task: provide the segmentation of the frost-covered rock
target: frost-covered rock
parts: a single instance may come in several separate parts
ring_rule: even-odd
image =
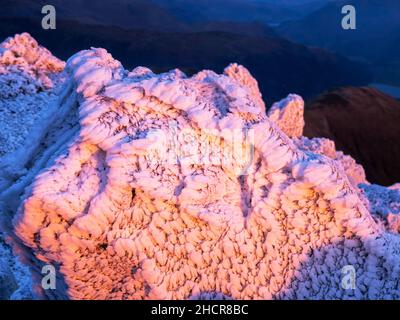
[[[351,156],[347,155],[340,151],[337,151],[334,141],[324,138],[315,138],[311,139],[303,136],[303,131],[305,123],[304,116],[304,100],[299,96],[291,93],[288,97],[276,103],[269,109],[268,114],[269,119],[277,124],[280,129],[287,135],[292,138],[297,147],[304,151],[324,155],[340,163],[345,171],[352,184],[356,186],[362,183],[368,183],[366,179],[366,175],[363,167],[357,163]]]
[[[400,190],[396,188],[387,188],[377,185],[362,184],[361,187],[367,198],[369,202],[369,207],[370,211],[378,220],[382,221],[388,230],[394,233],[400,233]]]
[[[265,104],[262,98],[262,95],[259,88],[257,80],[252,76],[248,70],[244,67],[235,63],[233,63],[224,69],[224,74],[237,81],[242,85],[248,88],[252,97],[253,101],[258,105],[260,109],[265,110]]]
[[[2,194],[23,176],[35,175],[35,170],[31,170],[35,163],[35,155],[43,145],[43,138],[53,122],[56,113],[60,115],[58,102],[57,89],[63,80],[62,73],[65,63],[52,56],[48,50],[42,47],[28,34],[24,33],[7,39],[0,44],[0,194]],[[2,235],[0,235],[0,298],[29,299],[34,297],[30,273],[27,267],[23,267],[16,257],[2,240]],[[8,212],[2,201],[0,201],[0,225],[3,223],[7,224]],[[12,202],[19,202],[18,196]]]
[[[315,153],[319,154],[324,155],[340,163],[345,171],[352,184],[355,186],[357,186],[362,183],[367,183],[365,171],[361,165],[357,164],[355,160],[350,156],[346,155],[342,152],[336,150],[335,142],[331,140],[324,138],[316,138],[310,139],[306,137],[301,137],[298,139],[294,139],[294,141],[301,150]]]
[[[0,98],[5,98],[14,97],[20,94],[30,94],[37,93],[44,90],[52,88],[59,80],[58,74],[64,69],[65,63],[56,58],[46,49],[41,47],[27,32],[7,39],[0,44]]]
[[[28,268],[21,263],[12,253],[9,247],[2,241],[2,234],[0,234],[0,300],[19,299],[34,299],[33,285]]]
[[[278,102],[273,104],[271,108],[268,111],[268,115],[269,119],[277,124],[282,131],[286,133],[289,137],[294,138],[298,138],[302,136],[305,123],[304,122],[304,100],[299,96],[291,93],[288,97]]]
[[[65,63],[52,56],[48,50],[42,47],[27,33],[7,39],[0,44],[0,111],[0,191],[5,188],[26,170],[25,166],[36,151],[42,138],[42,134],[54,119],[54,114],[58,112],[58,105],[57,88],[64,81],[62,73]]]
[[[342,152],[336,150],[335,142],[325,138],[316,138],[310,139],[303,136],[303,131],[305,123],[304,116],[304,100],[299,96],[291,93],[288,97],[272,105],[268,112],[268,118],[277,124],[280,129],[287,135],[292,138],[294,142],[301,150],[327,156],[328,157],[341,163],[347,175],[355,187],[356,186],[361,183],[367,183],[364,168],[356,162],[351,156],[346,155]]]
[[[63,130],[64,144],[44,151],[37,160],[36,174],[29,175],[2,197],[10,211],[19,204],[14,201],[24,192],[22,202],[13,220],[15,235],[9,230],[19,253],[30,260],[34,274],[44,264],[50,263],[57,267],[57,289],[42,292],[49,297],[83,299],[140,299],[147,298],[174,299],[223,297],[236,299],[343,298],[400,299],[400,237],[389,232],[373,219],[360,192],[350,181],[341,163],[332,158],[302,149],[272,121],[266,117],[254,85],[242,80],[249,77],[242,67],[232,67],[224,76],[206,70],[190,78],[178,71],[157,75],[144,67],[128,72],[103,49],[93,49],[78,53],[68,61],[66,69],[68,80],[60,97],[61,109],[70,110],[74,105],[79,107],[79,126]],[[342,271],[349,266],[356,271],[354,288],[349,290],[342,284]],[[290,135],[298,137],[300,125]],[[295,98],[296,111],[301,103],[299,98]]]
[[[0,243],[0,300],[7,300],[11,298],[12,293],[16,291],[17,287],[17,282],[12,271],[10,267],[10,261],[7,259],[9,254],[6,247]]]
[[[400,190],[400,183],[396,183],[398,184],[394,184],[393,186],[389,187],[389,189],[394,190]]]

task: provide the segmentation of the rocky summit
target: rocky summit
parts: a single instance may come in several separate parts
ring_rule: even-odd
[[[1,214],[4,255],[1,260],[0,277],[8,278],[0,292],[7,297],[35,297],[56,299],[399,299],[400,244],[398,216],[400,199],[398,186],[388,188],[370,184],[362,167],[351,157],[338,150],[333,141],[323,137],[304,138],[304,100],[295,93],[276,103],[267,113],[257,82],[246,68],[237,64],[229,64],[222,75],[206,70],[189,77],[179,70],[158,74],[142,66],[128,71],[104,49],[94,48],[76,53],[65,64],[54,57],[26,33],[7,40],[0,47],[0,81],[10,87],[0,98],[0,108],[22,113],[22,117],[2,116],[1,137],[9,146],[0,154]],[[45,290],[41,281],[45,265],[55,266],[56,274],[55,290]],[[343,275],[354,269],[354,276],[349,283],[343,281]],[[6,127],[17,128],[10,135]]]

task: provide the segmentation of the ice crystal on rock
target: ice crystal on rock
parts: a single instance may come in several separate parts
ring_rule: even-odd
[[[55,95],[51,90],[61,83],[62,79],[61,72],[66,64],[56,58],[46,49],[41,47],[29,34],[25,33],[8,39],[0,44],[0,107],[2,111],[0,114],[0,120],[2,125],[0,133],[0,158],[11,153],[16,150],[29,139],[29,135],[36,125],[38,120],[45,117],[53,111],[50,107],[56,99]]]
[[[0,300],[7,300],[11,298],[12,293],[16,291],[17,287],[17,282],[13,273],[10,267],[10,263],[11,264],[8,260],[9,256],[10,256],[8,248],[0,242],[0,296]]]
[[[36,170],[30,170],[29,162],[34,161],[34,157],[43,142],[42,138],[54,119],[54,113],[59,114],[56,89],[63,81],[62,73],[65,63],[52,56],[48,50],[42,47],[29,35],[25,33],[8,39],[0,44],[0,181],[0,194],[2,195],[22,176],[34,175]],[[2,242],[3,234],[0,234],[0,249],[1,253],[0,266],[0,292],[1,298],[22,299],[29,299],[33,298],[30,273],[16,258],[6,244]],[[4,207],[4,202],[0,201],[0,224],[8,225],[7,217],[11,214],[7,209],[8,201]],[[19,192],[10,198],[14,202],[19,202]]]
[[[299,96],[291,93],[288,97],[274,104],[268,111],[268,118],[272,121],[277,124],[280,129],[287,135],[292,138],[295,144],[303,151],[315,153],[326,156],[341,163],[348,177],[354,186],[356,186],[361,183],[367,183],[365,172],[362,166],[357,164],[353,158],[340,151],[337,151],[334,141],[324,138],[318,138],[310,139],[303,136],[304,123],[304,100]]]
[[[42,47],[28,34],[24,33],[7,39],[0,44],[0,121],[1,125],[0,132],[0,190],[2,190],[26,170],[25,166],[35,152],[45,130],[51,123],[58,108],[56,89],[63,81],[62,70],[66,64],[53,56],[48,50]]]
[[[56,58],[46,49],[42,47],[27,33],[23,33],[14,37],[10,37],[0,44],[0,81],[1,85],[0,98],[14,96],[19,92],[27,94],[30,93],[35,93],[41,90],[52,88],[55,82],[59,81],[56,75],[64,69],[64,63]]]
[[[397,183],[392,186],[388,188],[390,189],[393,190],[400,190],[400,183]]]
[[[304,103],[303,99],[299,96],[294,94],[290,94],[289,96],[281,101],[276,103],[272,105],[268,112],[268,116],[270,120],[276,123],[289,137],[294,138],[298,138],[302,136],[305,123],[304,122]]]
[[[391,189],[376,185],[362,184],[361,187],[369,201],[369,208],[371,212],[378,220],[382,221],[388,230],[394,233],[400,233],[400,191],[396,188]]]
[[[365,199],[347,173],[346,167],[332,147],[320,153],[306,141],[302,144],[289,138],[301,136],[300,124],[291,129],[286,119],[301,118],[301,98],[291,95],[284,105],[293,105],[289,112],[279,103],[268,119],[255,81],[243,67],[232,64],[222,76],[207,70],[189,78],[177,70],[158,75],[145,68],[138,68],[129,73],[103,49],[91,49],[77,54],[68,61],[66,71],[68,79],[60,101],[79,106],[79,130],[47,160],[42,171],[25,191],[22,202],[14,219],[15,245],[22,245],[37,258],[31,260],[33,264],[50,263],[58,266],[59,280],[55,296],[79,299],[183,299],[226,297],[234,299],[309,298],[400,298],[399,275],[400,267],[400,239],[375,221],[365,205]],[[346,290],[341,285],[341,269],[350,264],[357,270],[355,290]]]
[[[311,139],[302,136],[302,137],[293,140],[301,150],[315,153],[323,155],[335,160],[341,164],[348,177],[353,185],[357,186],[362,183],[367,183],[365,171],[361,165],[357,164],[355,160],[351,157],[347,155],[340,151],[337,151],[334,141],[324,138],[315,138]]]

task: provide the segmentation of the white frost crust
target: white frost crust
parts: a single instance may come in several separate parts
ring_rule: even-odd
[[[27,33],[23,33],[7,39],[0,44],[0,97],[3,98],[15,96],[21,93],[28,94],[36,93],[39,91],[53,88],[60,79],[56,76],[64,69],[65,63],[54,57],[46,48],[39,46],[37,42]]]
[[[0,239],[0,269],[3,268],[5,278],[0,279],[0,294],[5,299],[31,299],[35,297],[31,274],[28,268],[24,267],[3,241],[9,238],[6,231],[11,207],[15,208],[19,202],[19,198],[28,180],[32,181],[32,176],[38,172],[36,163],[28,170],[28,164],[41,147],[45,134],[55,121],[62,118],[65,105],[61,108],[58,100],[59,88],[64,80],[62,70],[64,69],[65,63],[52,56],[48,50],[42,47],[28,34],[24,33],[7,39],[0,44],[0,169],[0,226],[1,230]]]
[[[39,260],[57,265],[67,286],[67,296],[76,299],[179,299],[211,297],[227,297],[235,299],[310,298],[340,299],[365,298],[400,298],[398,276],[400,268],[400,240],[374,221],[357,189],[352,185],[341,164],[327,157],[303,151],[265,115],[254,86],[243,83],[229,71],[223,76],[206,70],[189,79],[177,71],[157,76],[147,69],[136,69],[129,74],[103,49],[93,49],[79,53],[69,60],[66,69],[79,106],[80,118],[80,133],[53,164],[36,177],[14,219],[15,233]],[[196,150],[203,158],[198,162],[187,161],[192,154],[182,133],[188,131],[197,141],[204,137],[214,147],[231,148],[232,129],[236,133],[253,132],[254,156],[248,164],[237,154],[232,161],[207,164],[202,149]],[[176,129],[177,147],[184,156],[177,162],[155,163],[151,157],[164,146],[162,136]],[[341,288],[341,269],[352,264],[357,271],[356,290],[350,291]],[[62,286],[55,294],[64,295]]]
[[[265,104],[262,98],[262,95],[259,89],[258,83],[256,79],[252,76],[248,70],[244,67],[235,63],[228,65],[228,67],[224,69],[224,74],[235,80],[249,91],[254,101],[259,107],[261,110],[265,110]]]
[[[272,106],[268,111],[268,115],[269,119],[277,124],[281,130],[285,132],[289,137],[294,138],[298,138],[302,136],[305,123],[304,120],[304,100],[299,96],[295,94],[289,94],[288,97],[278,102],[273,104]]]
[[[400,183],[397,183],[389,187],[389,189],[394,190],[400,190]]]
[[[30,273],[27,266],[22,265],[18,258],[13,255],[10,249],[2,241],[3,234],[0,234],[1,238],[0,239],[0,300],[10,300],[32,299],[35,297],[34,293],[32,280],[30,277]]]
[[[387,188],[377,185],[363,184],[360,186],[368,200],[369,206],[370,211],[378,221],[381,221],[390,232],[398,234],[400,233],[400,190],[395,187]]]
[[[336,150],[335,142],[331,140],[324,138],[316,138],[310,139],[306,137],[302,137],[293,140],[295,143],[301,150],[327,156],[328,157],[340,163],[342,166],[351,183],[356,187],[360,184],[366,184],[368,183],[364,169],[361,165],[357,164],[355,160],[350,156],[346,155],[342,152]]]
[[[42,47],[27,33],[23,33],[12,38],[10,37],[0,44],[0,121],[1,125],[0,132],[0,193],[9,185],[11,181],[15,180],[24,173],[25,165],[32,157],[50,124],[54,121],[55,116],[59,111],[57,92],[59,86],[64,80],[61,72],[66,64],[53,56],[48,50]]]

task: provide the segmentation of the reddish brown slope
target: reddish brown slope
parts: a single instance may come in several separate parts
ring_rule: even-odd
[[[305,120],[306,124],[304,135],[308,137],[326,137],[335,141],[338,149],[354,157],[365,168],[369,181],[385,185],[390,185],[400,181],[400,102],[388,96],[377,90],[369,88],[357,88],[349,87],[330,92],[322,95],[308,104],[305,113]]]

